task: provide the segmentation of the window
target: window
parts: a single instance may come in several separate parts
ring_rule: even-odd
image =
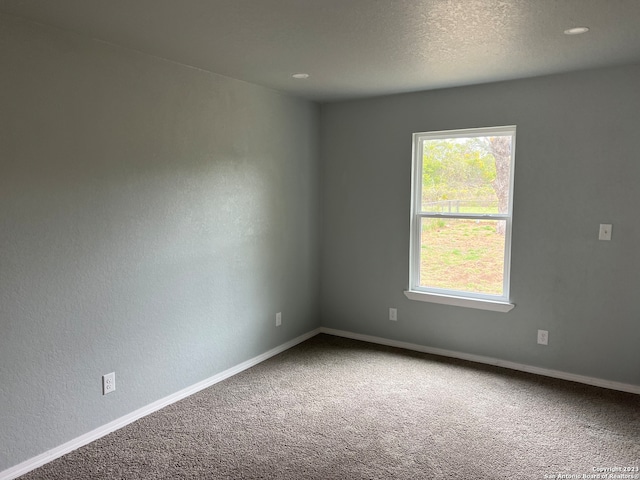
[[[514,165],[516,126],[497,127],[420,133],[413,134],[412,207],[410,261],[410,287],[406,294],[411,299],[507,312],[515,306],[509,303],[509,285]]]

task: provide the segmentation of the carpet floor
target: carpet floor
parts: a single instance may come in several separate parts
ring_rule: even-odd
[[[488,366],[325,335],[319,335],[252,368],[152,414],[21,477],[21,480],[61,479],[461,479],[640,478],[640,396]]]

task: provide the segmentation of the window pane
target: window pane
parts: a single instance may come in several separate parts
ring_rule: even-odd
[[[478,220],[442,218],[421,218],[420,268],[420,286],[425,287],[495,295],[503,295],[504,254],[506,221],[501,220]]]
[[[460,138],[427,139],[422,142],[423,153],[422,164],[422,194],[421,203],[422,213],[470,213],[475,214],[508,213],[509,203],[509,191],[512,137],[509,135]]]

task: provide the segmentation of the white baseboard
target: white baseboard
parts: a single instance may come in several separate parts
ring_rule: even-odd
[[[488,357],[442,349],[345,331],[322,327],[307,333],[240,364],[141,408],[50,450],[10,468],[0,472],[0,480],[12,480],[72,451],[90,443],[166,406],[176,402],[260,363],[320,333],[426,353],[455,358],[541,375],[640,395],[640,386],[579,375],[516,363]]]
[[[0,472],[0,480],[12,480],[33,470],[51,461],[92,442],[129,424],[162,408],[176,402],[258,364],[320,333],[320,329],[315,329],[253,358],[204,380],[134,411],[61,445],[12,467]]]
[[[636,394],[640,394],[640,386],[569,373],[502,360],[494,358],[419,345],[415,344],[345,331],[322,327],[319,332],[327,334],[378,344],[426,353],[466,360],[474,362],[492,365],[554,378],[620,391]]]

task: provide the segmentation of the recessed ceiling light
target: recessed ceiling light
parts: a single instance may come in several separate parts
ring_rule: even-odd
[[[589,31],[589,27],[574,27],[563,31],[565,35],[576,35],[585,33]]]
[[[292,77],[296,79],[307,79],[311,76],[309,74],[305,73],[294,73],[296,74],[292,74]]]

